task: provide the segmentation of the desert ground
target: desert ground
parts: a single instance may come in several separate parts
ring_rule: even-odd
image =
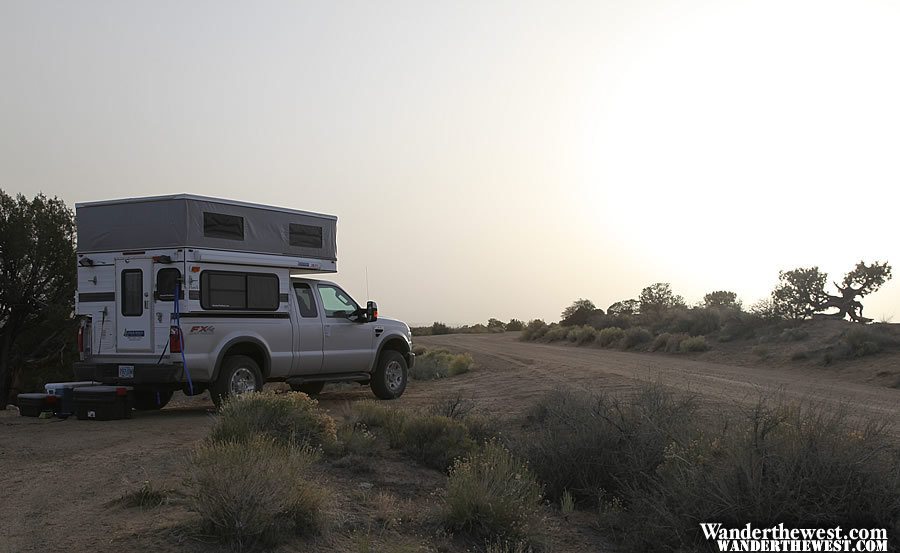
[[[177,499],[183,478],[187,452],[206,435],[215,415],[208,397],[187,398],[179,395],[160,412],[139,412],[130,420],[103,422],[24,418],[11,411],[0,413],[0,553],[44,552],[51,546],[73,551],[213,551],[217,548],[184,528],[191,515]],[[710,416],[751,405],[762,395],[847,406],[854,413],[889,421],[891,435],[898,437],[897,415],[900,390],[873,383],[853,372],[827,371],[814,367],[786,367],[744,366],[705,361],[701,356],[636,353],[516,341],[517,333],[479,335],[451,335],[417,338],[416,344],[472,353],[476,368],[467,374],[436,381],[411,381],[405,395],[394,403],[408,409],[423,408],[436,400],[457,395],[475,401],[476,409],[514,425],[527,406],[545,391],[565,385],[600,392],[626,391],[648,380],[698,395]],[[318,471],[322,479],[334,492],[334,530],[322,536],[280,546],[279,551],[466,551],[467,544],[432,537],[438,532],[428,520],[428,513],[436,507],[446,476],[390,454],[365,471],[340,469],[326,462]],[[614,550],[590,522],[590,515],[576,512],[563,522],[560,514],[548,514],[549,550],[580,552]],[[171,504],[151,509],[125,507],[115,502],[125,493],[137,489],[145,480],[174,491]],[[318,400],[336,417],[341,417],[353,402],[373,398],[367,387],[327,387]]]

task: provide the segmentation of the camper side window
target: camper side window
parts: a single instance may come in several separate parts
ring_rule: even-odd
[[[267,274],[218,271],[203,271],[200,276],[201,292],[201,305],[204,309],[215,310],[223,309],[240,310],[266,310],[273,311],[278,309],[280,301],[279,294],[279,280],[276,274]]]
[[[244,240],[244,221],[243,217],[211,212],[203,212],[204,236],[215,238],[220,238],[232,240]]]
[[[123,316],[141,316],[143,313],[143,303],[142,299],[143,289],[143,271],[139,269],[128,269],[121,272],[121,287],[122,293],[121,310]]]
[[[289,244],[292,246],[319,249],[323,249],[323,230],[321,226],[297,224],[291,223],[289,226]]]
[[[177,269],[173,268],[167,268],[158,270],[157,277],[157,286],[156,299],[164,301],[173,301],[175,296],[175,290],[178,285],[178,282],[181,276],[181,272]],[[184,295],[184,291],[182,290],[180,295],[183,300]]]

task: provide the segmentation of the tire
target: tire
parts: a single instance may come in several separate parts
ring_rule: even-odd
[[[389,400],[399,398],[403,393],[407,385],[408,373],[407,363],[403,355],[396,351],[388,350],[382,352],[375,371],[372,376],[370,386],[374,394],[380,399]]]
[[[157,389],[142,389],[133,391],[133,405],[134,409],[143,411],[158,410],[163,408],[171,399],[173,394],[173,390]]]
[[[224,400],[233,395],[261,391],[263,386],[263,378],[258,364],[249,357],[241,355],[232,355],[225,358],[216,381],[210,388],[210,395],[216,406],[220,406]]]
[[[310,382],[295,386],[291,386],[293,391],[302,392],[310,396],[315,396],[321,393],[324,387],[325,383],[323,382]]]

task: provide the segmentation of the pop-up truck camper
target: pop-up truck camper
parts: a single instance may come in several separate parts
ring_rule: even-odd
[[[327,382],[356,382],[369,385],[379,399],[399,398],[406,386],[408,368],[414,364],[410,328],[402,322],[379,317],[374,301],[362,306],[335,283],[311,277],[336,272],[336,216],[190,195],[175,195],[76,204],[78,277],[75,313],[82,318],[78,336],[80,359],[75,368],[77,379],[132,388],[135,408],[156,409],[166,404],[176,389],[193,396],[208,390],[216,404],[227,396],[260,390],[266,381],[285,381],[294,389],[316,395]]]

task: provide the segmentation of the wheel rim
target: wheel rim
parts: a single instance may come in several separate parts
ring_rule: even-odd
[[[239,395],[255,391],[256,389],[256,380],[253,373],[249,368],[241,367],[234,371],[230,380],[229,392],[233,395]]]
[[[401,365],[398,361],[390,361],[385,369],[385,379],[388,389],[392,392],[397,392],[402,387],[403,379],[403,369]]]

